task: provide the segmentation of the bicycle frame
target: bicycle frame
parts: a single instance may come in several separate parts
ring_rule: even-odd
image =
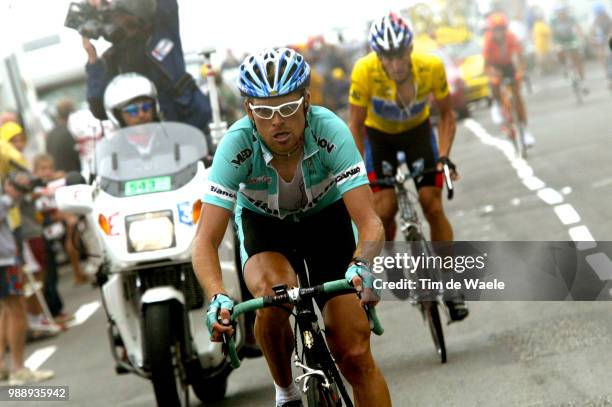
[[[559,54],[562,60],[563,66],[568,77],[578,105],[583,105],[583,89],[582,89],[578,63],[577,59],[580,58],[575,49],[566,47],[560,47]]]
[[[524,130],[519,118],[517,101],[514,95],[513,86],[516,80],[508,78],[504,78],[500,88],[500,101],[505,124],[505,128],[514,145],[518,158],[526,158],[526,151],[524,137]]]
[[[395,178],[394,187],[398,204],[400,219],[400,228],[407,242],[412,242],[419,243],[420,249],[425,255],[429,255],[431,251],[423,234],[423,228],[416,209],[416,204],[411,198],[411,194],[409,190],[406,186],[406,181],[419,176],[425,172],[411,174],[408,165],[404,166],[403,158],[400,156],[400,164],[397,168]],[[417,295],[413,293],[411,296],[411,303],[414,305],[420,304],[423,300],[442,302],[443,290],[436,293],[428,293],[421,298]],[[419,278],[431,278],[439,281],[439,276],[423,275],[421,270]],[[452,186],[448,191],[452,191]]]
[[[316,376],[320,377],[324,388],[330,391],[332,395],[339,393],[344,400],[347,407],[352,407],[353,405],[328,348],[318,322],[318,318],[315,312],[312,298],[304,300],[300,299],[299,288],[294,288],[287,291],[295,306],[294,351],[294,365],[305,372],[294,379],[296,383],[303,381],[302,390],[306,395],[308,389],[308,385],[311,377]],[[301,286],[309,286],[308,279],[305,269],[300,269],[297,274]],[[302,343],[302,357],[298,356],[297,334],[299,332]],[[331,379],[328,375],[332,375]]]
[[[437,171],[433,169],[426,170],[421,169],[411,173],[406,162],[405,152],[398,152],[397,157],[398,164],[395,175],[391,174],[391,167],[389,163],[383,162],[383,171],[388,178],[374,182],[379,185],[393,186],[397,197],[400,219],[400,228],[406,241],[417,243],[421,252],[426,256],[430,255],[432,251],[422,232],[422,227],[416,209],[416,204],[411,198],[410,192],[406,186],[406,180],[415,179],[424,174]],[[434,344],[442,363],[446,363],[446,350],[442,328],[439,315],[438,304],[443,307],[444,289],[411,290],[409,298],[411,304],[418,307],[424,321],[428,323]],[[442,281],[440,270],[418,269],[417,274],[418,278],[428,278],[432,281]],[[452,199],[454,191],[449,167],[444,164],[444,171],[445,181],[448,188],[448,198]],[[420,162],[416,167],[422,167]]]
[[[294,347],[296,354],[294,358],[294,364],[305,372],[296,378],[296,382],[304,381],[302,389],[305,393],[309,389],[308,384],[311,378],[316,377],[321,380],[321,386],[336,395],[335,390],[336,388],[348,407],[353,407],[352,402],[344,386],[339,372],[325,342],[312,301],[314,297],[323,294],[336,295],[355,292],[354,288],[344,279],[326,283],[319,286],[309,286],[305,269],[297,271],[300,284],[306,286],[301,288],[297,287],[289,288],[285,285],[274,286],[275,296],[261,297],[238,304],[234,308],[232,318],[234,322],[243,313],[270,306],[280,306],[288,312],[295,316],[296,320],[294,328],[296,333]],[[377,317],[375,308],[367,308],[366,312],[370,321],[372,330],[376,335],[381,335],[384,331]],[[233,338],[224,338],[232,366],[237,369],[240,365]],[[298,355],[297,335],[298,331],[302,340],[302,357]],[[295,312],[288,311],[282,304],[290,304],[294,306]],[[340,400],[335,398],[334,404]]]
[[[415,205],[410,198],[408,189],[405,186],[405,182],[397,182],[394,186],[398,202],[398,206],[400,217],[400,230],[408,242],[414,239],[410,238],[416,234],[422,234],[422,227],[418,217],[418,214],[415,208]],[[405,178],[405,174],[400,174],[398,170],[396,177],[401,177]]]

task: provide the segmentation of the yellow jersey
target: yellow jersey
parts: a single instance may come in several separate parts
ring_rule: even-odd
[[[411,105],[403,108],[397,104],[397,90],[396,83],[387,76],[377,55],[373,52],[358,60],[353,69],[349,94],[349,104],[367,108],[367,114],[365,125],[388,134],[399,134],[414,128],[429,118],[429,98],[432,93],[437,100],[445,98],[449,93],[443,61],[438,57],[432,54],[413,52],[411,56],[412,66],[412,74],[415,85],[416,97]]]
[[[551,50],[552,44],[552,33],[551,29],[549,25],[543,21],[539,21],[534,24],[533,31],[534,45],[536,52],[540,55],[544,55],[548,54]]]

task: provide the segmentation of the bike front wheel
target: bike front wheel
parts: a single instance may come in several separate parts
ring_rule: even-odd
[[[576,100],[576,102],[578,106],[582,105],[584,101],[583,98],[583,91],[580,79],[578,78],[576,74],[572,74],[572,87]]]
[[[330,388],[326,387],[324,382],[320,377],[312,376],[309,380],[308,387],[306,392],[308,405],[310,407],[342,407],[342,401],[336,390],[334,391],[335,386],[332,384]]]
[[[436,351],[440,358],[441,363],[446,363],[447,357],[444,335],[438,306],[438,303],[434,301],[423,301],[421,304],[423,315],[429,327]]]
[[[515,149],[518,158],[525,159],[527,158],[526,146],[525,141],[525,131],[522,125],[517,125],[514,134],[514,141]]]

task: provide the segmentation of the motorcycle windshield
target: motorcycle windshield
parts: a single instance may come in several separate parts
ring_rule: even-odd
[[[102,189],[114,196],[127,196],[169,191],[179,188],[191,180],[197,171],[197,162],[208,154],[204,135],[200,130],[187,124],[172,122],[146,124],[123,128],[101,141],[96,147],[96,161],[97,175],[100,176]]]

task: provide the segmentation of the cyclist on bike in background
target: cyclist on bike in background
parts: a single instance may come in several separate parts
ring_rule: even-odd
[[[365,242],[383,242],[383,227],[374,210],[364,164],[344,122],[327,109],[310,104],[309,84],[310,68],[303,56],[288,48],[266,50],[247,57],[239,68],[238,88],[246,99],[244,104],[247,115],[232,126],[223,138],[217,150],[204,194],[202,210],[194,244],[193,264],[200,283],[210,299],[209,313],[227,325],[234,304],[224,289],[217,252],[233,211],[240,242],[243,277],[252,296],[274,295],[272,287],[281,284],[298,286],[295,270],[306,261],[311,285],[345,278],[362,291],[361,303],[375,304],[378,299],[373,293],[373,279],[368,265],[380,249],[369,250],[364,247]],[[353,294],[321,299],[320,307],[326,324],[326,340],[343,374],[353,387],[356,404],[366,406],[391,406],[387,384],[371,355],[369,323],[357,297]],[[301,394],[291,377],[291,361],[294,339],[287,311],[273,307],[257,311],[256,336],[275,382],[277,406],[301,406]],[[213,341],[221,341],[222,334],[231,334],[232,328],[206,319]],[[353,229],[353,221],[358,233],[357,245]]]
[[[612,33],[612,18],[608,12],[605,5],[601,1],[597,1],[592,7],[594,16],[590,26],[590,31],[589,35],[591,43],[594,47],[598,58],[604,69],[605,74],[608,81],[608,87],[612,90],[612,55],[608,46],[608,41]]]
[[[413,52],[413,32],[408,23],[396,14],[390,13],[372,24],[369,36],[369,43],[373,52],[358,60],[353,69],[349,94],[349,127],[360,151],[364,155],[364,137],[366,135],[374,169],[373,178],[383,178],[382,161],[390,163],[394,168],[397,164],[397,151],[404,151],[409,165],[420,158],[424,159],[426,168],[437,168],[440,172],[444,164],[448,164],[455,179],[457,174],[449,156],[456,129],[456,121],[452,107],[443,61],[435,55]],[[443,210],[442,197],[443,174],[430,173],[416,183],[422,208],[431,230],[431,241],[453,241],[453,230]],[[398,205],[394,189],[390,186],[375,193],[375,207],[385,227],[386,240],[393,241],[395,234],[395,217]],[[429,112],[429,98],[432,93],[440,111],[439,136],[439,146],[430,123]],[[464,319],[468,312],[463,302],[454,302],[448,306],[453,320]]]
[[[518,113],[518,118],[524,129],[525,142],[526,146],[532,146],[535,142],[533,135],[527,130],[527,112],[521,92],[521,82],[525,69],[525,62],[522,47],[515,35],[508,28],[508,19],[502,12],[495,12],[487,18],[487,31],[484,36],[483,55],[485,62],[485,70],[489,77],[494,100],[491,111],[493,120],[496,124],[502,124],[502,119],[500,107],[502,80],[507,79],[512,80],[512,88],[513,96],[516,101]]]
[[[551,23],[551,27],[553,35],[553,41],[558,51],[558,56],[563,64],[567,64],[567,58],[569,58],[573,66],[576,71],[581,82],[583,82],[585,78],[584,64],[580,55],[580,37],[582,37],[582,31],[576,20],[571,14],[568,6],[563,3],[559,3],[554,7]],[[588,88],[583,88],[584,94],[588,93]]]

